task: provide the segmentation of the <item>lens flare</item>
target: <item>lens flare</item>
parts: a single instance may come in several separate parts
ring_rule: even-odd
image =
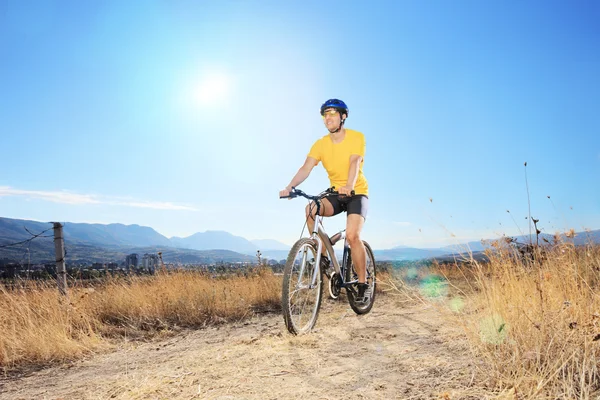
[[[479,325],[480,331],[480,337],[483,342],[493,344],[500,344],[504,342],[506,338],[508,330],[508,325],[499,314],[493,314],[493,315],[486,317],[481,320]]]
[[[463,310],[464,306],[464,300],[460,297],[455,297],[450,300],[449,305],[450,310],[455,313],[459,313]]]
[[[430,275],[425,277],[420,284],[420,291],[423,296],[435,299],[436,298],[442,298],[448,295],[448,285],[445,279],[438,275]]]

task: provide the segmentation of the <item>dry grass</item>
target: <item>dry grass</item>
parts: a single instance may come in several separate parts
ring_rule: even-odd
[[[105,339],[111,337],[150,335],[175,329],[179,327],[197,327],[223,322],[242,319],[247,315],[256,312],[275,310],[280,308],[281,279],[266,269],[258,269],[244,275],[213,278],[209,275],[195,272],[179,272],[151,277],[110,280],[95,288],[71,288],[68,299],[60,296],[54,285],[25,282],[21,287],[8,290],[0,285],[0,367],[6,370],[17,366],[38,364],[73,359],[107,344]]]
[[[241,274],[214,277],[209,274],[191,271],[180,271],[148,277],[112,278],[92,288],[70,287],[68,299],[59,295],[54,282],[38,283],[24,281],[20,287],[7,289],[0,285],[0,352],[0,368],[7,370],[27,365],[38,365],[56,361],[72,360],[92,351],[108,346],[111,338],[145,339],[158,335],[168,334],[181,328],[193,328],[240,320],[259,312],[279,311],[281,298],[281,276],[277,276],[269,269],[258,268]],[[385,270],[378,275],[379,293],[383,293],[392,281]]]
[[[97,320],[90,315],[78,313],[59,296],[57,289],[43,284],[24,283],[22,287],[11,291],[6,290],[0,286],[0,347],[0,367],[6,368],[22,362],[39,362],[70,358],[78,356],[97,346],[100,342],[100,338],[96,330]]]
[[[597,394],[600,384],[598,366],[600,357],[600,246],[575,247],[567,243],[559,243],[548,249],[537,249],[530,257],[523,257],[504,243],[499,242],[488,254],[490,263],[480,263],[473,260],[469,263],[437,267],[435,271],[448,277],[454,293],[464,300],[459,314],[477,353],[487,359],[487,364],[493,366],[490,377],[497,390],[510,398],[590,398]]]

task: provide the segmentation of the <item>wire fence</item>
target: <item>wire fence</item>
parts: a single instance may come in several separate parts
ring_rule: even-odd
[[[0,253],[7,249],[18,248],[23,252],[21,257],[16,263],[9,258],[0,259],[0,278],[22,278],[21,273],[24,269],[26,274],[23,278],[30,279],[32,270],[31,255],[32,242],[54,237],[54,244],[53,249],[43,249],[43,252],[54,253],[54,263],[44,263],[42,272],[38,278],[56,277],[59,290],[62,294],[66,294],[67,284],[66,286],[65,255],[63,233],[63,224],[52,222],[52,227],[45,229],[38,233],[34,233],[24,225],[23,230],[30,236],[25,239],[8,243],[0,244]],[[53,234],[47,234],[50,230],[54,230]]]
[[[34,241],[38,241],[42,239],[54,237],[54,234],[46,234],[55,228],[53,226],[38,233],[33,233],[30,229],[23,225],[23,229],[29,236],[28,238],[14,242],[0,244],[0,254],[4,253],[4,261],[0,260],[0,266],[4,266],[11,263],[17,263],[21,269],[25,266],[30,267],[31,265],[31,260],[32,244]],[[21,255],[16,258],[15,254],[17,252]],[[48,258],[51,259],[52,255]],[[10,251],[14,249],[16,251]]]

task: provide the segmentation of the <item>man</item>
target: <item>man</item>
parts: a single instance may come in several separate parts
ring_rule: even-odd
[[[280,197],[289,195],[292,188],[301,184],[309,175],[314,167],[321,161],[326,170],[331,184],[340,195],[330,195],[323,199],[320,214],[326,217],[334,216],[344,211],[347,211],[346,236],[352,251],[352,259],[358,275],[358,299],[364,298],[364,293],[368,286],[366,282],[366,251],[360,236],[366,218],[368,207],[368,184],[362,170],[366,147],[365,139],[363,133],[345,128],[344,124],[349,112],[348,108],[343,101],[336,99],[329,99],[321,106],[320,110],[325,126],[330,132],[314,143],[303,165],[298,171],[286,188],[279,193]],[[306,208],[307,225],[312,233],[317,207],[311,202]],[[326,270],[329,266],[329,261],[324,253],[321,260],[322,269]]]

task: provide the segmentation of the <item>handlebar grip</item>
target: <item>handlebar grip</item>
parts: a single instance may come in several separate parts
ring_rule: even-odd
[[[298,196],[294,193],[294,192],[296,188],[294,187],[292,187],[292,190],[291,190],[289,195],[287,196],[282,196],[278,197],[281,199],[290,198],[294,198]]]

